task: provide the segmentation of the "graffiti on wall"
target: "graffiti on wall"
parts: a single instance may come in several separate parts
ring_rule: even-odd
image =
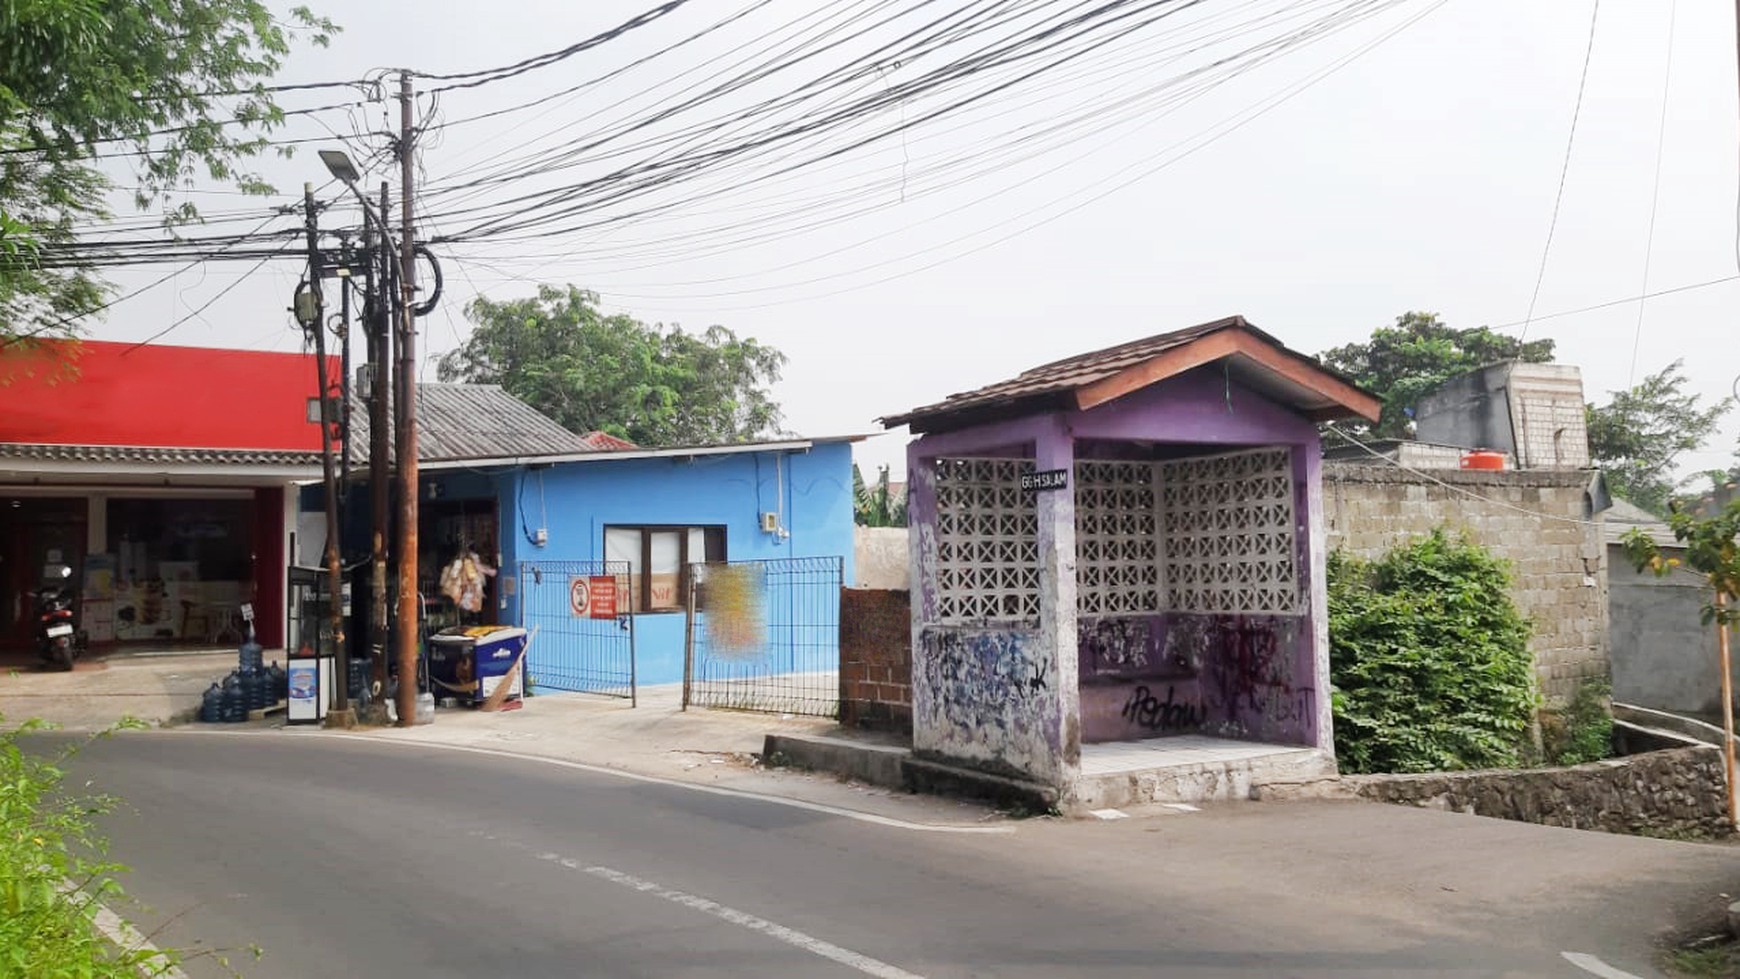
[[[1164,700],[1159,699],[1146,684],[1135,687],[1121,712],[1121,716],[1126,720],[1148,730],[1163,732],[1175,732],[1199,729],[1202,725],[1204,712],[1200,705],[1178,700],[1174,685],[1167,685]]]
[[[1143,673],[1149,669],[1151,658],[1152,634],[1148,618],[1118,618],[1105,617],[1078,620],[1078,642],[1087,670],[1095,675]]]
[[[937,737],[931,749],[985,762],[1030,775],[1048,775],[1059,748],[1060,702],[1055,689],[1057,670],[1055,655],[1035,632],[1015,629],[926,627],[922,632],[914,694],[915,731],[924,730]]]
[[[1305,658],[1299,640],[1305,620],[1296,616],[1190,616],[1173,624],[1172,633],[1186,632],[1198,636],[1212,649],[1205,662],[1203,690],[1210,726],[1223,734],[1301,742],[1309,740],[1315,720],[1316,692],[1307,669],[1301,677],[1301,660]]]

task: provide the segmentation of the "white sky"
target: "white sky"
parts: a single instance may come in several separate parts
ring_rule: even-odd
[[[778,392],[790,430],[813,435],[876,431],[872,419],[1008,376],[1047,360],[1238,313],[1306,353],[1362,338],[1408,308],[1438,311],[1451,326],[1495,325],[1515,333],[1529,306],[1560,174],[1591,7],[1567,0],[1409,0],[1344,34],[1267,64],[1171,115],[1133,117],[1124,128],[1049,146],[1046,156],[928,194],[923,169],[988,140],[997,126],[1042,124],[1071,99],[1100,104],[1140,89],[1150,71],[1063,78],[994,101],[975,122],[915,131],[836,168],[781,185],[777,199],[834,199],[868,212],[843,224],[720,250],[717,220],[763,217],[776,207],[755,195],[687,208],[595,238],[459,248],[447,266],[447,300],[425,323],[423,344],[437,352],[456,346],[467,329],[459,308],[476,290],[498,299],[531,293],[534,282],[574,283],[603,293],[608,308],[696,329],[717,322],[783,349],[791,360]],[[1642,294],[1664,75],[1670,79],[1649,291],[1736,275],[1737,115],[1733,13],[1719,4],[1604,0],[1562,208],[1536,312],[1538,316]],[[299,51],[280,82],[352,78],[384,65],[458,72],[514,62],[597,33],[652,5],[649,0],[504,0],[487,8],[445,0],[314,4],[346,27],[328,51]],[[1591,401],[1681,357],[1697,389],[1711,398],[1728,394],[1740,366],[1732,341],[1740,281],[1649,300],[1639,333],[1639,303],[1536,322],[1529,336],[1556,338],[1562,362],[1580,365]],[[431,183],[551,131],[562,140],[604,125],[613,102],[700,62],[700,44],[587,93],[528,112],[448,129],[421,156]],[[559,91],[749,5],[749,0],[697,0],[677,16],[556,66],[494,85],[446,93],[439,108],[448,122]],[[283,314],[300,267],[283,261],[267,267],[162,339],[166,343],[297,350],[301,339]],[[106,339],[144,339],[209,301],[252,263],[222,263],[195,270],[118,307],[90,333]],[[1422,20],[1237,130],[1166,166],[1178,143],[1290,88],[1403,20],[1424,13]],[[290,161],[268,161],[266,174],[288,192],[327,176],[308,145]],[[816,8],[812,0],[779,0],[744,24],[741,39]],[[884,462],[902,469],[903,432],[860,446],[867,475]],[[1727,464],[1735,443],[1733,419],[1688,469]],[[320,90],[285,97],[285,107],[326,104],[353,96]],[[132,289],[168,271],[156,266],[116,280]],[[258,205],[237,197],[200,196],[207,209]],[[283,134],[310,137],[326,131],[304,117]],[[898,83],[905,66],[888,68],[867,83]],[[1237,8],[1247,0],[1208,0],[1207,11]],[[326,123],[346,132],[344,114],[325,113]],[[358,113],[379,129],[380,105]],[[648,268],[647,244],[667,239]],[[1669,15],[1677,16],[1669,75]]]

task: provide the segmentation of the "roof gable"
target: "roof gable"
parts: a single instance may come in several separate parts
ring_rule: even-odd
[[[943,401],[878,420],[887,428],[909,424],[915,432],[947,430],[996,417],[1056,410],[1088,410],[1207,364],[1225,362],[1231,378],[1315,420],[1357,417],[1376,419],[1382,403],[1347,377],[1285,346],[1238,315],[1044,364],[1005,381],[951,396]]]

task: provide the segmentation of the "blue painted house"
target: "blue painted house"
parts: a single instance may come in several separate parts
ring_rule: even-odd
[[[632,678],[641,686],[682,682],[687,629],[684,568],[700,563],[817,559],[837,568],[838,586],[854,584],[851,444],[862,437],[787,439],[757,443],[648,449],[598,434],[575,435],[493,385],[421,384],[419,388],[421,578],[432,630],[454,624],[543,623],[531,655],[533,678],[547,688],[603,689],[620,669],[616,633],[633,630]],[[440,593],[440,571],[469,551],[498,570],[487,582],[482,610],[465,612]],[[572,582],[614,576],[618,616],[594,623],[573,605]],[[346,495],[345,548],[347,561],[366,560],[369,540],[367,491],[359,486]],[[304,494],[304,537],[322,537],[319,486]],[[352,464],[366,457],[367,432],[352,428]],[[301,563],[313,564],[318,542],[300,546]]]

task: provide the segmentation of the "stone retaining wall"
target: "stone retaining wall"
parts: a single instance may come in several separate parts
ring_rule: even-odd
[[[1342,786],[1367,799],[1564,827],[1643,835],[1715,837],[1728,835],[1722,757],[1715,747],[1701,746],[1651,752],[1566,768],[1389,775],[1345,776]]]

